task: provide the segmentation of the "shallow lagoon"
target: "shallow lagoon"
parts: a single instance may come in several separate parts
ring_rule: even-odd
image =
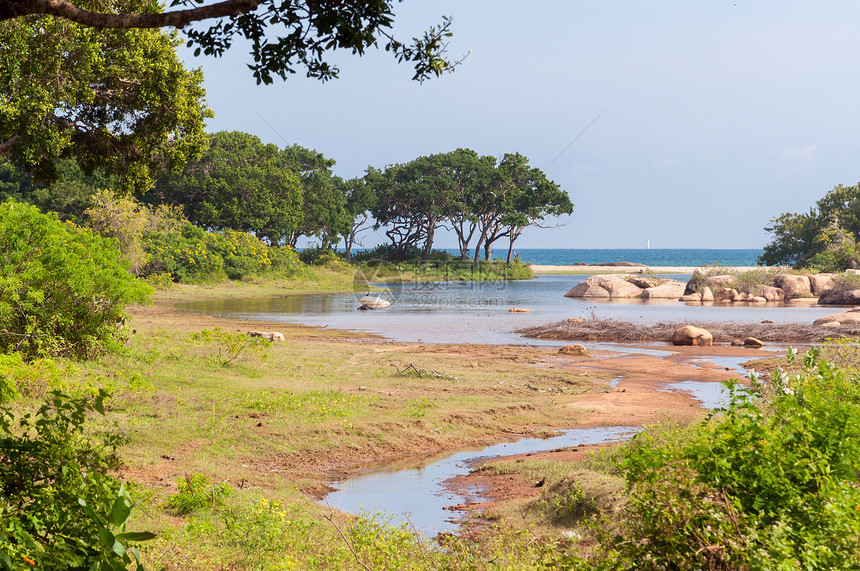
[[[563,342],[529,340],[511,332],[516,329],[574,317],[609,318],[643,324],[663,322],[757,322],[767,319],[779,322],[810,323],[817,318],[840,311],[836,307],[765,305],[716,306],[692,305],[670,300],[612,302],[565,298],[564,293],[588,276],[582,275],[545,275],[533,280],[502,282],[421,282],[392,285],[390,291],[378,293],[394,302],[389,308],[369,311],[357,311],[357,299],[366,294],[367,290],[337,294],[294,294],[271,298],[215,300],[180,304],[179,309],[192,313],[217,314],[228,317],[297,323],[376,333],[400,341],[420,341],[438,343],[530,344],[555,345]],[[511,307],[531,309],[533,313],[508,313]],[[689,275],[668,275],[663,277],[686,281]]]
[[[832,307],[750,306],[713,306],[689,305],[674,301],[627,301],[609,302],[564,298],[565,292],[588,276],[580,275],[549,275],[526,281],[486,283],[456,282],[432,282],[396,285],[390,291],[378,294],[395,302],[387,309],[357,312],[358,299],[369,292],[365,290],[347,294],[306,294],[267,298],[219,300],[181,304],[180,309],[190,312],[259,320],[291,322],[376,333],[397,340],[442,343],[529,344],[548,345],[567,344],[562,341],[529,340],[511,332],[515,329],[575,317],[609,318],[646,324],[664,321],[700,322],[773,320],[779,322],[810,323],[818,317],[839,311]],[[480,489],[456,495],[444,486],[447,479],[467,472],[472,463],[482,458],[622,439],[636,431],[636,427],[608,427],[600,429],[574,429],[550,439],[526,439],[422,461],[411,460],[356,476],[336,485],[337,491],[327,496],[325,503],[348,512],[382,511],[391,515],[394,522],[408,522],[427,535],[456,528],[455,517],[444,507],[482,499]],[[664,385],[663,390],[688,392],[706,408],[717,406],[726,396],[722,385],[689,381]],[[702,358],[741,374],[739,363],[748,358]],[[634,350],[640,354],[667,355],[671,352],[656,348]],[[608,343],[585,343],[589,346],[625,350],[620,346]],[[531,309],[534,313],[508,313],[510,306]],[[684,281],[690,276],[672,275],[667,277]]]

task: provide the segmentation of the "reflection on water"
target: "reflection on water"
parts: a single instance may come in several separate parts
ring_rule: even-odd
[[[504,282],[423,282],[393,286],[389,292],[381,292],[379,296],[395,301],[390,308],[357,312],[358,300],[367,291],[339,294],[293,294],[269,298],[213,300],[180,304],[179,309],[192,313],[215,314],[237,318],[290,322],[377,333],[397,340],[452,343],[463,342],[496,344],[519,343],[558,345],[565,342],[527,340],[510,332],[516,329],[569,318],[610,318],[644,324],[663,322],[720,322],[731,321],[756,322],[768,319],[779,322],[811,323],[814,319],[838,311],[832,307],[736,306],[716,306],[688,305],[675,301],[664,300],[601,302],[593,300],[565,298],[564,293],[588,276],[576,275],[550,275],[531,280]],[[530,309],[532,313],[508,313],[511,307]],[[690,277],[674,275],[669,277],[683,281]]]
[[[336,485],[337,490],[328,495],[324,501],[328,506],[352,513],[368,512],[383,512],[393,516],[393,524],[408,522],[426,535],[455,530],[456,526],[453,513],[444,509],[448,506],[485,500],[477,489],[459,494],[445,488],[444,482],[451,478],[468,474],[471,463],[498,456],[542,452],[566,447],[622,440],[633,435],[639,428],[618,426],[568,430],[549,439],[525,438],[512,442],[498,444],[478,450],[464,451],[434,461],[417,464],[412,460],[408,466],[397,465],[353,477]]]

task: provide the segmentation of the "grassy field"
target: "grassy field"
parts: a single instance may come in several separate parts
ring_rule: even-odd
[[[173,302],[204,297],[259,296],[286,291],[280,285],[185,287],[158,293],[154,305],[135,308],[130,324],[136,331],[125,354],[65,366],[59,385],[76,393],[107,387],[114,395],[97,430],[124,432],[127,442],[119,452],[125,464],[121,476],[131,481],[134,498],[143,500],[131,528],[155,531],[160,538],[143,546],[147,567],[174,569],[470,568],[467,562],[492,556],[515,567],[532,568],[540,553],[559,554],[553,541],[530,545],[531,536],[516,527],[485,535],[477,542],[452,537],[442,551],[436,544],[429,559],[415,558],[426,549],[409,530],[392,528],[373,516],[355,519],[320,507],[315,501],[326,493],[332,480],[371,466],[406,457],[495,442],[518,434],[546,435],[577,420],[563,405],[579,394],[606,390],[607,375],[562,369],[566,359],[549,350],[464,345],[442,346],[394,343],[371,336],[295,325],[254,323],[175,313]],[[256,342],[244,333],[250,328],[284,332],[284,342]],[[48,388],[33,386],[32,395]]]

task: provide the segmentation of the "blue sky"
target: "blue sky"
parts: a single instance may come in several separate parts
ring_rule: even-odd
[[[845,0],[818,2],[783,0],[736,1],[546,0],[531,3],[502,0],[408,0],[396,6],[396,36],[410,38],[447,15],[453,17],[452,58],[472,51],[455,73],[419,84],[410,80],[412,70],[378,49],[361,58],[336,53],[331,58],[341,69],[340,79],[323,84],[299,74],[269,86],[258,86],[245,66],[248,56],[239,44],[220,60],[183,54],[189,65],[204,69],[209,103],[216,113],[209,130],[242,130],[281,146],[294,143],[317,150],[338,161],[334,171],[342,177],[361,176],[368,165],[379,167],[463,146],[494,156],[520,151],[570,194],[576,210],[558,229],[527,229],[516,245],[521,248],[638,248],[649,240],[653,248],[759,248],[768,241],[767,221],[785,211],[805,211],[837,183],[854,184],[860,179],[860,107],[857,96],[860,85],[860,2]],[[597,115],[599,119],[555,162],[550,164]],[[438,247],[456,246],[454,238],[441,236]]]

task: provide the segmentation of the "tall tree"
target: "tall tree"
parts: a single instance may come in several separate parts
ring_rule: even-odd
[[[443,57],[452,22],[447,18],[408,44],[396,40],[390,33],[394,18],[393,9],[394,0],[224,0],[201,6],[203,0],[173,0],[169,7],[193,6],[162,12],[157,1],[110,0],[0,0],[0,22],[29,16],[44,15],[100,29],[145,29],[171,27],[185,30],[189,47],[198,46],[194,54],[221,56],[238,37],[249,41],[252,63],[248,66],[259,83],[272,83],[272,75],[284,78],[303,67],[307,76],[326,80],[337,76],[339,70],[325,60],[326,53],[335,50],[345,50],[362,56],[366,49],[379,43],[399,61],[413,63],[415,71],[414,78],[420,81],[448,70],[454,65]],[[208,27],[188,28],[190,24],[213,19],[217,21]]]
[[[336,161],[327,158],[319,152],[296,145],[292,145],[284,149],[281,154],[284,166],[299,176],[301,187],[302,219],[286,237],[286,243],[294,247],[301,236],[316,237],[320,239],[320,248],[325,249],[333,247],[348,230],[349,224],[346,208],[346,200],[331,170]]]
[[[55,157],[73,157],[88,175],[98,167],[117,176],[117,184],[124,190],[142,190],[150,186],[153,176],[164,170],[181,167],[187,159],[198,156],[204,142],[203,119],[212,115],[205,102],[201,71],[187,71],[174,52],[179,42],[175,35],[156,30],[113,30],[101,32],[65,19],[40,14],[0,21],[0,155],[33,171],[40,182],[57,179]],[[152,0],[126,0],[119,3],[128,8],[151,12],[158,7]],[[14,9],[63,3],[62,1],[12,2]],[[105,4],[93,0],[87,4]]]
[[[303,223],[301,182],[298,175],[290,169],[278,146],[263,144],[258,137],[243,132],[219,132],[211,135],[209,147],[200,160],[189,163],[181,174],[170,174],[160,177],[153,190],[143,196],[149,202],[183,206],[187,218],[197,225],[215,229],[230,229],[252,232],[274,244],[281,243]]]
[[[429,261],[436,230],[450,211],[454,184],[451,170],[446,167],[446,158],[442,155],[432,155],[426,157],[422,156],[408,163],[389,166],[381,177],[373,178],[378,202],[372,212],[377,226],[389,226],[389,231],[397,229],[388,236],[398,237],[400,244],[394,244],[397,249],[408,243],[413,247],[423,240],[421,256],[422,261]]]
[[[518,153],[504,155],[497,167],[485,199],[476,212],[480,232],[474,258],[476,263],[479,256],[479,250],[483,247],[485,259],[490,260],[492,256],[492,247],[495,242],[503,238],[509,238],[507,261],[511,260],[514,243],[527,226],[541,226],[547,217],[572,213],[573,206],[567,193],[559,188],[557,184],[547,179],[545,174],[539,169],[529,166],[528,159]]]
[[[850,260],[854,251],[853,245],[860,239],[860,185],[846,186],[840,184],[836,186],[823,197],[806,213],[784,213],[770,221],[765,230],[772,234],[772,238],[759,258],[759,263],[770,265],[788,264],[797,267],[815,265],[817,256],[831,249],[842,249],[849,240],[851,244],[842,263],[856,263],[856,259]]]

